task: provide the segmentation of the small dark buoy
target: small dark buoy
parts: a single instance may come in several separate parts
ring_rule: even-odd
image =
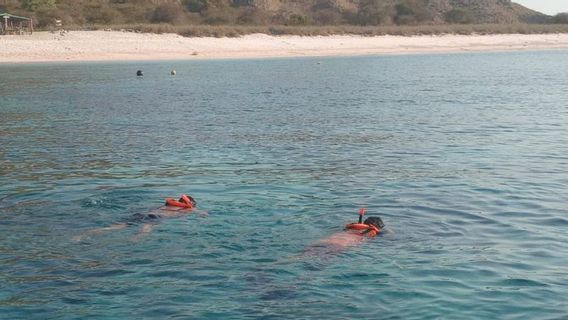
[[[174,69],[172,69],[170,73],[172,75],[170,76],[175,76],[176,74],[176,70]]]
[[[143,72],[140,70],[138,70],[136,74],[138,75],[136,76],[143,76]]]

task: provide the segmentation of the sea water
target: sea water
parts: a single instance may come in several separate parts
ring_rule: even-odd
[[[564,319],[568,317],[568,52],[564,51],[289,59],[0,65],[0,319]],[[204,214],[164,220],[145,236],[138,237],[138,226],[77,239],[90,230],[109,226],[136,213],[149,213],[162,205],[165,197],[177,197],[182,193],[193,195]],[[365,207],[369,216],[381,216],[388,227],[384,234],[341,252],[302,257],[304,248],[343,229],[344,224],[355,221],[360,207]]]

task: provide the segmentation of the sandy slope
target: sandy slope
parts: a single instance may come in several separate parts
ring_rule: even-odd
[[[396,36],[363,37],[359,36],[333,36],[311,37],[289,36],[270,36],[262,34],[249,35],[238,38],[187,38],[172,34],[144,34],[114,31],[74,31],[63,34],[44,32],[39,32],[24,36],[0,36],[0,63],[8,62],[91,61],[127,60],[161,60],[215,58],[289,57],[296,56],[370,55],[375,54],[481,51],[553,49],[568,48],[568,34],[522,35],[518,34],[504,35],[473,35],[469,36],[455,35],[402,37]]]

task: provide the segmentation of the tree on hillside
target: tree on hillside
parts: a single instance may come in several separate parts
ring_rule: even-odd
[[[334,5],[334,0],[316,0],[314,5],[311,8],[313,20],[317,23],[321,25],[336,25],[342,23],[343,19],[341,14],[338,9]]]
[[[270,18],[265,12],[256,8],[252,7],[245,7],[240,10],[237,18],[236,23],[244,25],[263,25],[267,24]]]
[[[564,13],[560,13],[554,16],[552,21],[555,23],[560,24],[568,24],[568,12]]]
[[[157,23],[174,23],[179,22],[183,15],[183,8],[179,4],[171,3],[164,3],[158,6],[157,6],[153,13],[152,18],[152,22]]]
[[[396,24],[410,24],[415,22],[416,20],[414,16],[414,11],[410,6],[400,3],[402,4],[397,4],[395,7],[395,12],[394,20]]]
[[[21,3],[22,8],[29,11],[36,11],[42,9],[48,9],[55,8],[56,4],[56,0],[23,0]]]
[[[201,13],[203,11],[207,9],[208,5],[207,0],[184,0],[183,3],[187,10],[191,12],[197,13]]]
[[[385,7],[383,1],[379,0],[360,0],[358,14],[354,17],[355,21],[352,21],[356,24],[365,25],[376,25],[383,24],[390,19],[388,11]]]
[[[468,11],[461,9],[453,9],[445,13],[445,21],[449,23],[460,24],[465,24],[472,23],[474,20],[472,14]]]

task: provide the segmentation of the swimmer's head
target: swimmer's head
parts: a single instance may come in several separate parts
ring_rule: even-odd
[[[191,204],[195,207],[196,205],[196,200],[190,196],[187,197],[190,199]]]
[[[191,206],[194,207],[196,206],[196,202],[195,199],[190,196],[188,196],[184,194],[184,196],[183,194],[179,200],[179,202],[181,202]]]
[[[371,225],[372,225],[378,228],[379,229],[383,229],[385,225],[380,217],[368,217],[364,222],[364,224]]]

